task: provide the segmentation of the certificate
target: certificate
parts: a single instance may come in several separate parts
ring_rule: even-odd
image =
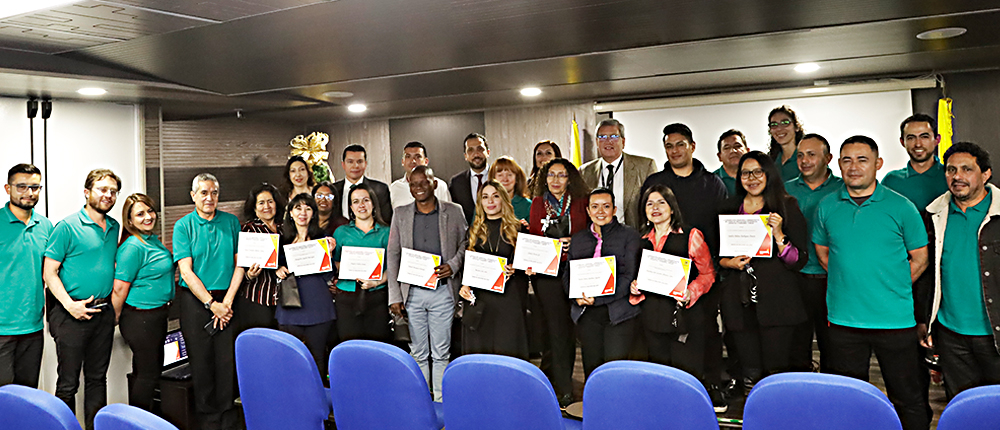
[[[329,243],[327,238],[285,245],[283,246],[286,258],[288,270],[297,276],[328,272],[332,271],[333,266],[331,260]]]
[[[260,268],[270,269],[278,269],[278,253],[279,235],[275,234],[244,232],[240,232],[238,237],[237,266],[242,267],[249,267],[256,263]]]
[[[507,278],[504,272],[504,267],[507,263],[507,258],[466,250],[463,274],[462,284],[470,287],[488,290],[503,293]]]
[[[516,244],[513,264],[513,268],[521,270],[525,270],[531,268],[534,272],[551,276],[557,276],[562,253],[562,244],[559,239],[555,239],[523,233],[518,233]]]
[[[382,280],[384,269],[384,249],[379,248],[343,246],[341,250],[338,279]]]
[[[441,264],[441,257],[436,255],[406,248],[402,248],[397,281],[417,286],[425,287],[431,289],[436,289],[438,278],[434,268]]]
[[[719,215],[720,233],[720,256],[727,257],[745,256],[770,258],[772,254],[772,240],[771,229],[767,222],[769,215]]]
[[[642,252],[641,261],[638,272],[636,287],[640,290],[652,293],[683,299],[687,289],[692,260],[658,252],[644,248]]]
[[[614,256],[574,260],[570,260],[570,282],[569,299],[588,297],[595,297],[615,294],[616,260]]]

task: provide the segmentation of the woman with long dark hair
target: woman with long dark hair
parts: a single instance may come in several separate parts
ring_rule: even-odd
[[[334,202],[336,199],[333,183],[324,181],[317,184],[312,188],[311,193],[316,202],[318,210],[318,225],[326,235],[332,236],[336,229],[343,225],[347,224],[348,220],[341,215],[339,208],[334,208]]]
[[[281,265],[276,272],[277,277],[282,280],[290,276],[295,276],[302,304],[301,308],[288,308],[281,306],[280,299],[275,314],[280,330],[290,333],[303,341],[313,355],[322,376],[326,376],[326,348],[328,336],[336,317],[332,293],[328,287],[328,283],[333,277],[333,272],[311,274],[299,276],[289,272],[285,262],[285,252],[281,252]],[[314,199],[307,193],[300,193],[291,199],[286,208],[286,214],[281,229],[281,246],[321,239],[326,237],[318,225],[318,212]]]
[[[575,166],[564,158],[554,158],[544,165],[539,171],[529,217],[529,232],[534,235],[560,239],[563,244],[563,259],[558,270],[561,275],[567,268],[568,250],[572,236],[586,227],[589,220],[587,212],[587,188]],[[574,326],[570,314],[570,304],[561,276],[535,275],[535,271],[528,269],[527,273],[531,278],[535,294],[541,305],[546,324],[549,344],[552,352],[552,366],[550,380],[562,406],[572,403],[572,374],[575,358]]]
[[[248,268],[236,267],[236,276],[243,278],[236,300],[240,312],[236,323],[239,332],[256,327],[276,328],[277,324],[274,317],[277,295],[277,284],[276,269],[264,269],[255,264]],[[243,206],[243,214],[245,221],[241,228],[241,232],[272,234],[278,234],[285,207],[285,199],[275,186],[267,183],[261,183],[251,190]]]
[[[284,182],[284,191],[289,198],[293,197],[301,193],[309,193],[311,189],[315,184],[315,180],[311,168],[302,156],[291,156],[287,162],[285,167],[283,180]]]
[[[530,192],[533,192],[537,183],[538,173],[543,166],[554,158],[562,158],[561,151],[558,145],[554,142],[550,140],[542,140],[535,145],[532,152],[533,164],[531,171],[528,178],[528,188]],[[535,197],[538,195],[533,195],[530,197]]]
[[[793,346],[795,326],[806,321],[806,313],[800,290],[800,270],[808,259],[808,232],[805,219],[795,198],[787,194],[774,163],[769,156],[759,151],[751,151],[742,157],[739,164],[740,180],[737,184],[736,195],[724,203],[721,214],[768,215],[767,223],[771,230],[772,258],[752,258],[746,255],[720,258],[723,294],[721,304],[721,312],[727,329],[733,332],[737,351],[743,365],[744,387],[748,391],[763,376],[790,370],[792,352],[798,350]]]
[[[160,377],[164,355],[163,345],[166,337],[169,306],[174,296],[174,266],[171,254],[154,233],[158,216],[152,199],[144,194],[136,193],[127,197],[123,203],[122,220],[124,230],[117,253],[112,301],[122,336],[132,351],[132,367],[134,378],[129,391],[129,404],[152,412],[154,393]]]
[[[498,181],[488,180],[481,189],[474,220],[469,230],[469,250],[490,255],[507,258],[508,263],[504,269],[508,277],[503,293],[484,290],[474,290],[466,284],[460,288],[459,295],[467,301],[464,308],[462,340],[463,354],[484,353],[505,355],[528,360],[527,335],[524,316],[528,284],[528,279],[523,273],[514,271],[512,267],[514,250],[518,233],[523,227],[516,215],[506,190]]]
[[[338,316],[337,328],[340,340],[363,339],[389,342],[391,334],[388,325],[389,321],[387,279],[384,275],[381,280],[374,281],[356,279],[338,279],[336,284],[337,292],[336,308]],[[336,242],[334,261],[339,270],[343,246],[387,249],[388,244],[389,228],[382,218],[378,199],[373,189],[367,184],[363,182],[350,187],[349,204],[351,220],[346,224],[336,229],[333,236]]]
[[[777,165],[780,180],[785,181],[793,179],[799,175],[797,160],[797,145],[802,140],[804,133],[803,127],[794,110],[785,104],[771,110],[768,116],[768,129],[770,140],[768,154]]]
[[[693,260],[684,297],[678,298],[639,291],[636,282],[632,282],[630,302],[640,304],[643,332],[648,348],[650,361],[679,368],[700,379],[704,373],[705,333],[706,310],[698,299],[711,289],[716,277],[714,263],[703,233],[695,228],[685,225],[676,197],[670,188],[661,184],[656,184],[646,190],[639,201],[643,203],[647,222],[645,234],[642,238],[642,248]]]

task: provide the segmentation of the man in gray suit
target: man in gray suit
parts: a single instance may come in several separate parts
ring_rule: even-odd
[[[640,189],[645,179],[658,170],[653,159],[624,153],[625,140],[624,125],[614,119],[605,119],[599,123],[597,130],[597,141],[600,157],[581,166],[581,174],[586,186],[592,189],[599,187],[611,189],[614,193],[616,204],[616,216],[619,221],[636,229],[640,229],[645,222],[645,213],[640,207]]]
[[[409,174],[409,188],[415,202],[396,208],[391,222],[386,272],[389,282],[388,290],[390,311],[397,316],[405,311],[408,316],[411,337],[410,350],[434,394],[434,400],[440,402],[442,375],[450,360],[451,332],[457,294],[460,288],[460,280],[452,278],[462,270],[467,241],[465,217],[461,206],[453,203],[441,201],[435,197],[436,182],[432,169],[426,166],[417,166]],[[437,287],[433,289],[397,281],[403,248],[434,254],[441,257],[441,264],[434,268],[438,278]]]

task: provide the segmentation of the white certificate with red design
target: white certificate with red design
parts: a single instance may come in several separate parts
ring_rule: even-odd
[[[507,280],[504,270],[507,262],[506,258],[493,255],[466,250],[463,272],[462,284],[474,288],[482,289],[500,293],[504,293],[505,284]]]
[[[441,264],[441,256],[405,248],[401,248],[401,256],[397,281],[400,282],[436,290],[438,278],[435,272],[435,268]]]
[[[530,268],[536,273],[557,277],[562,253],[562,243],[557,239],[523,233],[518,233],[513,261],[513,269],[526,270]]]
[[[614,256],[603,257],[574,260],[570,260],[569,265],[570,284],[569,299],[588,297],[596,297],[615,294],[616,260]]]
[[[658,252],[644,248],[642,255],[635,286],[640,290],[647,292],[683,299],[686,293],[692,260]]]
[[[384,269],[384,249],[378,248],[343,246],[341,249],[338,279],[382,280]]]
[[[719,215],[720,235],[720,257],[750,256],[756,258],[770,258],[772,254],[772,236],[771,229],[767,223],[769,215]]]
[[[324,238],[310,241],[284,245],[283,249],[286,257],[287,266],[288,270],[297,276],[319,273],[329,272],[333,270],[332,259],[330,253],[330,240]]]
[[[255,264],[264,269],[278,269],[279,234],[275,234],[244,232],[240,232],[238,238],[237,267],[250,267]]]

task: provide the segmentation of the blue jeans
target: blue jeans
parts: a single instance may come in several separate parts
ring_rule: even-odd
[[[409,346],[411,355],[416,361],[433,393],[435,402],[440,402],[442,397],[441,386],[443,374],[450,360],[451,332],[455,305],[452,289],[447,285],[442,285],[434,290],[416,286],[411,286],[405,308],[408,316],[411,339]]]

